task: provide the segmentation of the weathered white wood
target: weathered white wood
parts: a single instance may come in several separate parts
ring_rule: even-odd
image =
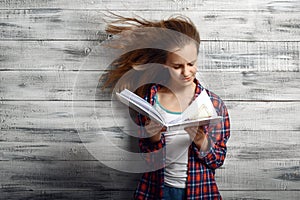
[[[30,9],[37,8],[51,8],[74,9],[85,9],[110,10],[129,10],[133,11],[158,10],[170,10],[174,11],[191,10],[214,10],[237,11],[241,10],[245,11],[254,10],[258,10],[278,12],[286,11],[291,12],[295,12],[300,10],[299,1],[295,0],[288,0],[284,1],[278,0],[241,0],[243,1],[235,0],[230,1],[222,0],[207,1],[203,0],[157,0],[149,1],[127,0],[112,0],[108,1],[98,0],[73,0],[72,2],[65,0],[39,1],[41,0],[20,1],[8,0],[2,0],[0,3],[0,7],[8,9],[9,8]]]
[[[299,49],[299,42],[202,42],[200,46],[199,65],[205,69],[209,69],[213,71],[238,70],[246,70],[269,71],[299,71],[300,58]]]
[[[53,70],[57,71],[70,70],[93,70],[106,69],[108,65],[108,60],[116,59],[98,42],[94,41],[0,41],[0,60],[0,70]],[[256,42],[218,41],[202,41],[200,47],[200,51],[198,59],[198,65],[202,71],[243,71],[247,70],[262,71],[300,71],[300,51],[299,42]]]
[[[127,191],[118,190],[120,191],[113,190],[109,191],[107,190],[103,190],[91,187],[92,188],[84,189],[79,188],[73,189],[64,189],[66,190],[61,189],[53,190],[39,189],[33,190],[31,189],[27,190],[23,190],[19,188],[9,187],[5,187],[4,189],[0,189],[1,196],[4,199],[49,199],[80,200],[88,200],[92,199],[103,200],[112,200],[110,199],[119,200],[127,200],[132,198],[133,194],[133,190]],[[292,192],[293,193],[288,196],[292,196],[298,193]]]
[[[97,188],[97,191],[101,191],[104,186],[106,192],[118,188],[119,191],[133,189],[137,182],[138,175],[131,174],[127,174],[123,172],[111,171],[90,157],[83,154],[84,148],[73,147],[69,146],[65,143],[48,145],[41,145],[34,136],[35,141],[30,142],[26,145],[15,142],[11,144],[16,146],[8,149],[17,153],[19,157],[15,156],[10,162],[2,161],[0,173],[3,188],[14,190],[25,190],[35,191],[41,188],[49,192],[58,190],[63,186],[65,192],[76,190],[83,191]],[[299,161],[295,161],[290,157],[284,157],[279,154],[272,159],[260,157],[260,159],[246,157],[234,158],[229,154],[224,166],[218,170],[216,176],[221,191],[228,190],[234,191],[245,190],[260,190],[262,186],[258,183],[264,184],[264,190],[293,190],[297,189],[297,185],[299,165]],[[262,133],[255,134],[255,132],[243,132],[239,136],[236,132],[233,136],[232,144],[242,147],[250,152],[252,151],[251,142],[248,147],[246,138],[254,137],[258,138],[257,145],[262,146],[259,141],[263,141],[271,135],[275,138],[279,138],[280,132],[276,132],[275,136],[273,131],[266,134]],[[87,160],[76,160],[75,153],[80,158],[87,158]],[[266,145],[266,155],[269,147],[274,146],[272,143]],[[32,149],[26,153],[31,156],[24,156],[26,149]],[[56,156],[45,156],[51,152]],[[291,133],[290,138],[298,135]],[[229,151],[235,150],[229,145]],[[282,150],[280,145],[277,150]],[[119,178],[124,176],[124,180]],[[285,139],[290,140],[287,136]],[[241,145],[243,141],[245,145]],[[63,150],[61,146],[65,146]],[[58,149],[62,150],[59,153]],[[4,146],[4,153],[6,149]],[[59,158],[61,155],[63,159]]]
[[[298,191],[274,191],[270,190],[272,191],[221,191],[221,194],[224,199],[236,200],[247,199],[266,199],[273,200],[292,199],[298,199],[300,195]]]
[[[272,190],[274,187],[278,190],[299,190],[299,169],[300,162],[299,160],[283,162],[281,161],[272,161],[262,160],[264,161],[256,160],[250,160],[238,162],[231,161],[229,158],[225,162],[225,169],[219,169],[216,173],[216,179],[219,183],[219,187],[224,189],[235,188],[238,190],[247,190],[251,188],[267,190]]]
[[[86,133],[80,132],[80,135],[89,134],[89,140],[82,140],[77,132],[73,132],[69,130],[45,129],[16,128],[16,129],[1,130],[0,141],[1,141],[0,156],[1,161],[15,160],[26,161],[58,161],[62,160],[75,161],[94,161],[95,159],[85,147],[86,144],[94,142],[99,138],[104,137],[97,135],[97,131]],[[299,148],[300,134],[296,131],[247,131],[233,130],[229,141],[227,145],[228,149],[227,157],[233,162],[252,160],[259,160],[262,162],[266,160],[278,161],[295,160],[299,159],[300,155]],[[111,149],[111,144],[121,148],[127,151],[138,152],[138,143],[137,138],[132,137],[116,128],[110,128],[106,135],[111,143],[102,143],[103,148]],[[112,154],[109,159],[113,161],[117,159],[118,154]]]
[[[36,10],[0,10],[0,16],[3,16],[1,24],[3,28],[0,34],[0,39],[11,40],[21,39],[22,40],[30,39],[37,40],[100,40],[106,37],[104,33],[105,25],[103,18],[105,13],[94,10],[77,10],[45,9],[40,9]],[[298,25],[300,20],[298,12],[264,12],[246,11],[238,12],[216,11],[183,11],[179,13],[191,18],[199,30],[203,40],[229,40],[260,41],[299,41],[300,30]],[[132,13],[127,11],[117,12],[123,16],[142,15],[145,19],[159,20],[167,18],[175,13],[172,11],[145,11]]]
[[[6,187],[17,190],[61,190],[63,187],[65,191],[79,189],[85,190],[92,189],[111,191],[116,189],[120,190],[133,190],[137,185],[140,174],[122,172],[110,169],[102,164],[98,161],[0,161],[0,173],[2,188]],[[268,191],[281,191],[290,190],[299,191],[299,161],[288,160],[284,161],[258,161],[254,160],[242,161],[234,161],[227,159],[223,167],[216,170],[216,180],[221,191],[231,190],[232,191],[254,191],[259,190]]]
[[[232,134],[228,144],[228,153],[224,166],[216,171],[216,179],[224,199],[298,199],[300,195],[299,114],[299,54],[299,20],[300,2],[296,0],[248,0],[238,1],[216,0],[212,1],[196,0],[164,0],[144,1],[130,0],[126,1],[82,0],[67,1],[63,0],[39,1],[0,0],[0,101],[0,154],[0,199],[130,199],[138,181],[139,175],[119,172],[103,165],[92,156],[81,141],[93,144],[99,136],[95,135],[99,130],[104,131],[115,145],[131,151],[134,140],[120,132],[128,133],[128,127],[122,125],[127,123],[128,114],[118,116],[112,112],[111,104],[106,96],[97,94],[95,99],[93,80],[103,72],[94,53],[98,42],[105,39],[103,17],[109,10],[126,16],[139,15],[148,19],[161,19],[176,13],[185,14],[193,20],[199,29],[203,40],[200,51],[199,65],[204,73],[198,74],[206,85],[222,97],[229,109],[232,122]],[[112,150],[109,143],[104,144],[104,153],[109,154],[112,162],[117,162],[118,151]],[[75,97],[73,87],[78,69],[81,75],[77,80]],[[72,96],[77,100],[72,103]]]
[[[42,189],[47,190],[55,189],[61,190],[62,188],[66,191],[80,188],[84,190],[93,189],[101,191],[102,190],[110,190],[114,189],[114,185],[113,178],[116,178],[115,175],[119,175],[121,177],[128,177],[128,174],[117,172],[113,172],[108,168],[97,161],[53,161],[2,161],[0,166],[1,170],[0,175],[2,188],[10,188],[16,190],[38,190]],[[128,183],[123,178],[122,183]],[[123,188],[127,186],[124,184]]]
[[[103,73],[103,71],[70,71],[58,70],[56,71],[1,71],[0,78],[0,88],[1,94],[0,98],[3,100],[93,100],[110,100],[111,96],[106,92],[100,90],[101,83],[97,82]],[[281,101],[295,101],[300,100],[300,87],[299,83],[300,77],[300,72],[257,72],[253,71],[233,72],[222,71],[222,72],[215,71],[201,72],[201,67],[197,76],[204,86],[216,93],[225,100],[234,100]]]
[[[133,190],[129,191],[124,190],[116,191],[115,190],[111,191],[101,190],[103,191],[95,190],[84,190],[80,189],[70,190],[58,190],[60,189],[54,190],[24,190],[26,191],[18,190],[13,190],[14,189],[4,189],[1,193],[5,199],[11,198],[12,199],[18,199],[22,198],[27,199],[63,199],[65,200],[70,199],[74,200],[91,199],[101,199],[109,200],[113,199],[118,200],[127,200],[131,198],[133,194]],[[222,191],[221,189],[221,194],[224,199],[237,200],[246,199],[244,198],[251,199],[268,199],[272,200],[293,199],[297,199],[300,195],[300,191],[267,191],[269,190],[263,191],[252,190],[246,191]]]
[[[0,44],[1,51],[0,52],[0,60],[1,58],[0,67],[1,70],[16,70],[20,71],[29,70],[54,70],[58,71],[67,70],[79,70],[85,58],[90,51],[89,47],[93,47],[97,46],[98,42],[76,41],[1,41]]]
[[[65,129],[75,131],[76,126],[79,130],[90,131],[96,131],[102,128],[109,128],[121,126],[125,130],[129,130],[128,122],[129,114],[123,106],[122,108],[117,104],[113,104],[109,101],[58,101],[50,101],[46,103],[42,101],[0,101],[1,108],[0,112],[1,122],[1,129],[25,128],[50,129],[54,128],[59,129]],[[299,102],[269,102],[225,101],[231,117],[232,130],[278,130],[285,131],[290,130],[299,131],[299,117],[300,109]]]

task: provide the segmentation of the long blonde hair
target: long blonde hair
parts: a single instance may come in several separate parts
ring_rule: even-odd
[[[143,85],[134,91],[140,96],[144,96],[151,82],[154,83],[160,83],[164,79],[168,79],[169,75],[166,68],[158,67],[158,65],[165,64],[170,49],[176,47],[182,47],[192,41],[196,44],[197,52],[200,44],[200,36],[195,26],[189,18],[181,15],[173,16],[165,20],[155,21],[151,21],[141,18],[125,17],[114,14],[115,19],[109,23],[106,28],[106,33],[112,35],[120,36],[113,44],[111,47],[124,50],[124,54],[115,59],[111,65],[112,69],[103,75],[100,80],[102,80],[103,84],[102,88],[109,88],[113,89],[126,73],[126,77],[121,84],[125,84],[129,87],[133,85]],[[151,70],[144,70],[146,69],[153,69]]]

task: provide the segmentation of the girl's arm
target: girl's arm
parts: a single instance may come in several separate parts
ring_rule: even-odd
[[[206,137],[207,139],[207,144],[206,148],[208,149],[199,148],[195,142],[192,143],[192,147],[198,158],[199,158],[200,162],[204,162],[207,166],[213,169],[219,168],[219,167],[223,165],[226,155],[227,149],[226,144],[230,136],[230,124],[228,112],[226,107],[221,100],[221,113],[223,117],[220,123],[213,127],[209,127],[207,131]]]
[[[152,143],[156,143],[160,141],[161,137],[161,131],[165,130],[164,129],[163,126],[156,122],[151,120],[147,120],[149,121],[146,121],[145,126],[145,128],[144,126],[146,132],[147,132],[150,137],[149,138]]]
[[[148,153],[160,150],[164,145],[164,138],[163,138],[161,133],[164,129],[161,125],[138,113],[137,118],[137,123],[140,127],[139,132],[139,146],[142,153]]]
[[[205,134],[204,127],[200,126],[201,127],[194,126],[196,127],[188,127],[184,129],[190,136],[193,140],[193,141],[198,149],[198,150],[203,151],[208,151],[211,146],[210,141],[207,135]]]
[[[163,128],[156,125],[158,124],[151,124],[151,122],[147,125],[145,124],[140,126],[139,135],[140,133],[139,143],[139,147],[142,154],[141,154],[148,165],[148,167],[152,168],[154,170],[162,168],[164,166],[165,148],[165,140],[163,134],[160,133],[162,129]],[[142,119],[146,120],[144,122],[148,120],[144,118]],[[148,130],[150,133],[146,132]],[[150,135],[152,137],[149,137],[149,133]]]

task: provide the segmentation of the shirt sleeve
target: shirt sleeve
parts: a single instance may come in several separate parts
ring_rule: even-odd
[[[164,166],[165,148],[165,139],[163,134],[161,134],[161,137],[159,141],[155,142],[150,141],[150,139],[144,128],[146,117],[138,113],[138,117],[137,121],[140,127],[139,132],[139,147],[141,154],[141,155],[146,162],[154,169],[162,168]]]
[[[227,148],[226,144],[230,136],[230,123],[228,111],[225,105],[221,99],[219,99],[219,108],[218,106],[219,113],[222,117],[221,121],[217,124],[213,126],[209,127],[207,132],[210,145],[210,148],[206,151],[202,151],[198,149],[196,145],[192,142],[192,147],[196,154],[199,159],[199,161],[204,163],[210,168],[214,169],[218,168],[223,165],[226,156]],[[217,105],[217,102],[213,102],[214,105]]]

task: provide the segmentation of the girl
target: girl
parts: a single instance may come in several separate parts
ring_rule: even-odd
[[[176,119],[204,89],[200,82],[196,79],[197,65],[197,60],[200,42],[199,34],[195,26],[187,17],[179,16],[159,21],[153,21],[137,18],[128,18],[117,16],[117,20],[110,23],[106,30],[108,34],[118,34],[119,38],[113,43],[112,47],[126,50],[111,64],[114,68],[104,75],[104,87],[112,88],[119,87],[119,89],[128,88],[149,102],[169,121]],[[191,127],[181,131],[169,132],[158,124],[139,114],[134,116],[141,129],[139,143],[140,150],[144,153],[152,153],[147,159],[155,168],[151,171],[144,173],[134,194],[134,199],[147,199],[151,200],[166,199],[222,199],[215,181],[215,170],[223,164],[226,154],[226,144],[230,135],[230,124],[227,109],[220,97],[206,89],[217,113],[223,119],[217,125],[201,127]],[[162,159],[158,159],[157,154],[163,155]]]

